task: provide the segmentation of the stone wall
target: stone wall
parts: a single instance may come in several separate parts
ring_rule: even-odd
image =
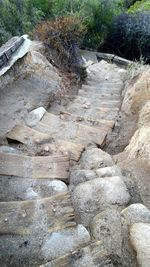
[[[0,69],[1,69],[8,64],[8,63],[12,57],[12,56],[17,50],[24,42],[25,40],[23,36],[21,37],[15,37],[11,38],[8,42],[1,47],[0,48]]]

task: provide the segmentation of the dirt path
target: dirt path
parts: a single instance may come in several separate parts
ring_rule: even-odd
[[[77,95],[67,97],[61,101],[56,101],[38,120],[38,115],[32,113],[24,120],[17,119],[19,123],[10,123],[14,128],[5,134],[10,146],[0,146],[1,200],[0,204],[1,212],[0,228],[1,234],[1,247],[2,255],[1,262],[3,267],[14,266],[32,267],[36,266],[51,267],[85,267],[106,267],[120,266],[136,267],[137,264],[134,251],[130,246],[128,238],[129,234],[127,224],[120,218],[129,218],[123,210],[129,205],[140,200],[139,194],[135,194],[131,180],[123,176],[120,168],[116,166],[111,156],[102,150],[105,145],[107,136],[115,125],[121,103],[121,94],[126,76],[126,72],[114,65],[102,61],[88,67],[88,76],[87,81],[79,91]],[[15,108],[14,98],[10,95],[10,87],[4,93],[4,112],[7,102]],[[20,85],[27,92],[27,84],[24,79],[21,84],[14,85],[14,90],[20,90]],[[11,122],[11,114],[4,113],[6,122],[8,117]],[[4,124],[3,133],[6,128]]]

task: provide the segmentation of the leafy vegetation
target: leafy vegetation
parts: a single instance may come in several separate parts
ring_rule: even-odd
[[[58,33],[62,32],[61,41],[61,46],[63,46],[67,39],[67,50],[68,52],[68,38],[73,38],[74,42],[79,44],[81,48],[85,48],[114,53],[131,59],[138,59],[142,56],[149,60],[150,28],[150,0],[142,0],[140,1],[132,0],[56,0],[0,0],[0,45],[13,36],[31,32],[38,23],[42,24],[37,27],[38,36],[44,41],[48,33],[50,34],[49,38],[44,42],[51,41],[51,45],[55,39],[58,46]],[[56,35],[52,40],[52,25],[62,25],[68,20],[68,24],[65,30],[69,30],[67,38],[65,36],[63,27],[56,32],[53,26],[53,34]],[[71,31],[70,30],[73,26],[78,31],[78,35]],[[42,29],[46,32],[42,34]],[[63,42],[62,40],[62,36],[64,36]]]
[[[150,1],[147,1],[144,0],[140,1],[136,1],[128,10],[129,15],[131,13],[146,11],[150,11]]]

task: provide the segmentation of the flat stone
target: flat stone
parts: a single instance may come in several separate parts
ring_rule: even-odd
[[[137,258],[138,264],[139,267],[149,267],[150,265],[150,224],[140,223],[136,223],[135,225],[134,223],[130,230],[130,240],[133,247],[137,254]]]
[[[110,167],[101,168],[97,170],[96,169],[96,174],[100,177],[106,177],[117,176],[121,176],[122,174],[120,167],[119,167],[115,165]]]
[[[121,213],[122,219],[124,219],[126,224],[131,226],[132,224],[137,223],[150,223],[150,212],[144,205],[140,203],[135,203],[137,204],[133,204],[124,209]]]
[[[103,150],[96,148],[90,148],[92,149],[87,149],[82,155],[80,163],[82,169],[97,169],[103,167],[111,166],[115,164],[114,163],[110,155],[103,151]]]
[[[46,260],[51,260],[61,256],[83,246],[86,246],[90,241],[90,236],[88,232],[84,226],[83,225],[79,225],[75,228],[65,229],[65,230],[52,233],[51,237],[46,240],[41,249],[43,256]]]
[[[108,177],[99,179],[99,178],[79,184],[75,189],[73,192],[73,202],[78,222],[83,224],[83,225],[87,226],[89,225],[92,218],[99,213],[105,210],[108,206],[115,205],[123,206],[129,203],[130,197],[126,187],[123,181],[120,177],[116,176],[117,177]]]

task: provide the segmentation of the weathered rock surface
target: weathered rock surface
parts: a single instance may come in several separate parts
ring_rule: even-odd
[[[114,267],[114,266],[111,259],[109,254],[105,251],[101,242],[102,241],[96,241],[98,242],[93,242],[88,246],[79,249],[69,253],[64,256],[57,258],[57,259],[47,263],[40,266],[38,267],[58,267],[62,266],[69,267],[83,267],[87,266],[94,267]]]
[[[144,127],[144,126],[142,127],[136,131],[129,144],[125,150],[127,154],[129,159],[140,159],[144,161],[150,165],[150,127]]]
[[[7,201],[26,200],[37,199],[47,197],[68,191],[68,189],[65,183],[61,181],[57,180],[53,180],[51,181],[47,179],[31,179],[29,178],[25,179],[21,178],[13,177],[0,176],[0,185],[1,183],[0,192],[0,201]]]
[[[150,69],[147,69],[149,70],[143,72],[140,76],[141,77],[137,78],[134,84],[132,82],[131,84],[127,90],[124,98],[122,106],[122,110],[127,114],[136,113],[145,105],[146,101],[150,100]]]
[[[83,225],[88,226],[92,218],[97,214],[103,211],[107,207],[111,205],[116,205],[123,206],[129,203],[130,197],[126,187],[123,181],[120,177],[116,176],[117,177],[113,177],[99,178],[79,184],[75,189],[73,193],[73,202],[77,216],[78,223],[79,222],[83,224]]]
[[[96,148],[90,148],[92,149],[87,149],[82,155],[80,162],[80,165],[82,169],[88,169],[92,170],[93,169],[97,169],[103,167],[111,166],[115,164],[114,163],[110,155],[103,151],[103,150]]]
[[[139,127],[146,126],[150,126],[150,100],[146,102],[146,103],[141,110],[139,114],[139,118],[138,125]]]
[[[69,182],[70,182],[70,186],[73,187],[79,184],[80,183],[95,179],[96,178],[97,178],[96,172],[92,170],[75,170],[71,172]]]
[[[100,177],[106,177],[117,176],[121,176],[122,174],[120,167],[119,167],[116,165],[109,167],[101,168],[97,170],[96,169],[96,174]]]
[[[125,223],[130,226],[135,223],[150,223],[150,212],[144,205],[140,203],[135,203],[137,204],[133,204],[124,209],[121,213],[122,219],[125,220]]]
[[[137,254],[137,258],[138,264],[139,267],[146,267],[150,266],[150,224],[138,223],[135,224],[134,223],[130,230],[130,240],[133,247]]]
[[[42,106],[46,109],[50,104],[50,103],[59,92],[59,95],[63,87],[62,83],[62,79],[59,74],[57,70],[52,66],[40,52],[41,45],[34,44],[33,41],[30,50],[26,56],[15,64],[12,69],[11,69],[2,76],[0,80],[0,135],[4,135],[7,131],[14,127],[18,122],[23,121],[27,118],[28,113],[34,109]]]
[[[105,248],[109,253],[113,255],[117,262],[117,264],[121,264],[122,250],[122,239],[121,218],[119,210],[115,207],[111,207],[100,213],[95,216],[92,221],[90,225],[90,228],[92,236],[97,240],[103,240],[103,244]]]
[[[42,247],[41,249],[43,256],[46,260],[51,260],[61,256],[80,247],[85,246],[90,242],[90,236],[88,232],[84,226],[83,225],[79,225],[75,228],[66,229],[60,232],[53,232],[50,238],[44,242]]]

